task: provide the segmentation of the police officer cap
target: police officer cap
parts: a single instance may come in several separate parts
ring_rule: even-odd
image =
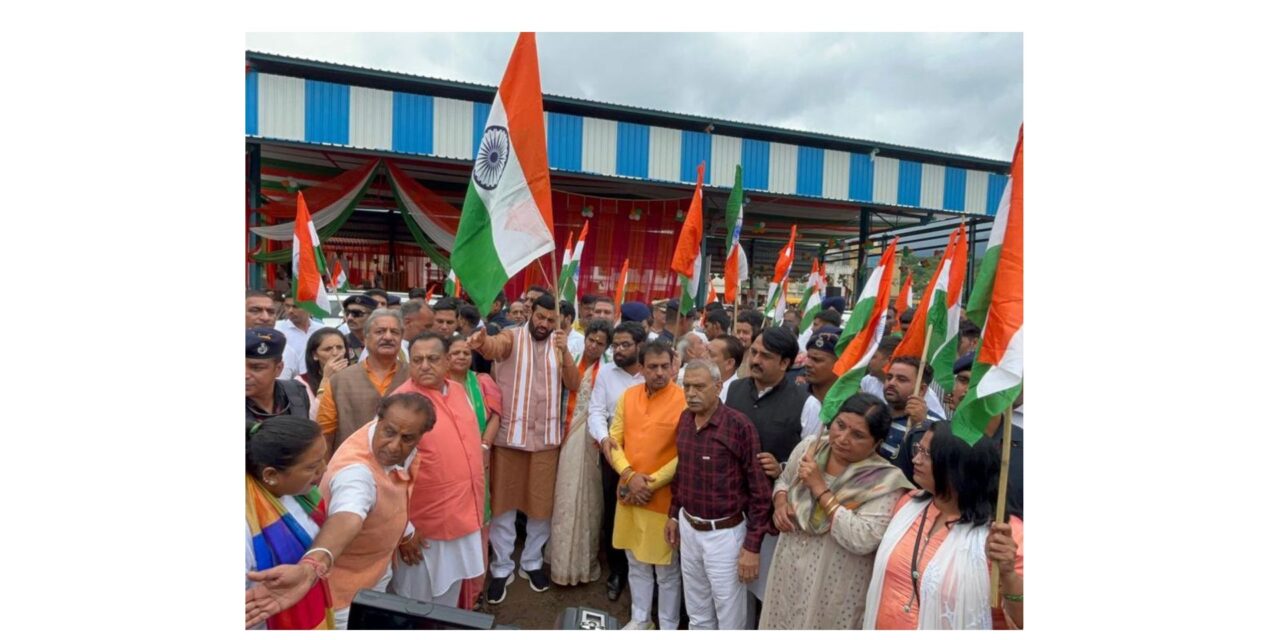
[[[387,305],[390,306],[401,305],[401,300],[400,296],[392,294],[387,294]]]
[[[641,302],[633,301],[624,303],[621,308],[622,321],[642,322],[652,317],[648,305]]]
[[[246,358],[255,359],[276,359],[281,358],[286,346],[286,339],[283,333],[274,329],[246,329]]]
[[[343,302],[343,308],[345,309],[350,305],[355,304],[367,307],[372,310],[378,308],[378,302],[373,298],[363,294],[357,294],[347,297]]]
[[[816,330],[807,343],[806,349],[818,349],[834,355],[836,351],[836,347],[840,334],[840,330],[830,326],[825,326]]]
[[[957,374],[963,371],[967,371],[972,369],[974,359],[974,355],[972,352],[957,359],[953,366],[953,374]]]
[[[843,296],[836,295],[834,296],[829,296],[823,299],[821,307],[825,308],[835,308],[839,313],[844,314],[846,303]]]

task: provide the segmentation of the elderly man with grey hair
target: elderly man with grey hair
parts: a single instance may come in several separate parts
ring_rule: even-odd
[[[749,624],[749,603],[747,583],[758,578],[760,567],[760,548],[769,524],[770,484],[756,458],[761,449],[757,430],[746,415],[720,402],[721,373],[718,366],[706,359],[694,359],[686,365],[683,385],[687,408],[678,419],[676,441],[678,463],[672,483],[672,498],[664,533],[667,543],[679,550],[684,593],[690,629],[747,629]]]
[[[708,357],[706,340],[701,334],[694,332],[688,332],[676,344],[678,374],[676,380],[677,385],[682,385],[685,371],[684,364],[696,359],[703,359]]]
[[[364,339],[367,354],[357,366],[350,366],[333,375],[317,392],[319,403],[316,419],[329,442],[329,452],[334,451],[345,439],[372,419],[382,398],[390,391],[402,385],[409,378],[409,368],[401,356],[404,327],[399,311],[377,308],[364,323]]]

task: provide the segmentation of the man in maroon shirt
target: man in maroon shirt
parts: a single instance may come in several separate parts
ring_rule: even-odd
[[[720,403],[720,371],[712,362],[700,359],[688,363],[683,384],[687,405],[677,424],[677,454],[679,461],[672,484],[673,496],[665,532],[667,542],[679,550],[689,629],[748,629],[748,583],[758,578],[760,566],[759,549],[769,525],[771,486],[756,458],[761,448],[756,428],[744,414]]]

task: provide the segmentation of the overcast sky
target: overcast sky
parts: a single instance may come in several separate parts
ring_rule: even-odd
[[[537,36],[543,89],[546,93],[863,139],[1009,161],[1023,113],[1023,34],[745,34],[723,33],[676,34],[542,33]],[[247,33],[245,46],[251,50],[494,86],[501,80],[516,34],[425,33],[421,34],[309,34]]]

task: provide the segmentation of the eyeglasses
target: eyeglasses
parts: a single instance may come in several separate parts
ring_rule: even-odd
[[[922,447],[922,445],[917,443],[917,444],[912,445],[911,449],[913,458],[917,456],[923,455],[925,459],[930,459],[931,455],[931,451]]]
[[[355,318],[359,318],[367,315],[367,312],[357,309],[350,309],[345,312],[347,316]]]

